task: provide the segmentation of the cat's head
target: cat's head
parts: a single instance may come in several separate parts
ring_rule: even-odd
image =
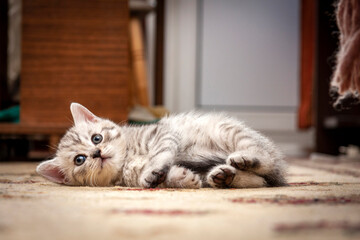
[[[73,102],[70,107],[74,122],[74,126],[68,130],[59,143],[55,158],[41,163],[36,169],[38,173],[51,181],[68,185],[108,186],[113,184],[119,173],[124,158],[126,153],[126,143],[120,127],[111,121],[97,117],[87,109],[81,105]]]

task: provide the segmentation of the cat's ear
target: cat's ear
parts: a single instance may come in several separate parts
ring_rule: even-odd
[[[96,122],[100,119],[96,116],[86,108],[80,104],[76,103],[71,103],[70,108],[73,118],[75,125],[76,125],[83,122]]]
[[[49,180],[56,183],[65,183],[65,175],[61,170],[61,169],[56,162],[56,159],[51,159],[53,160],[49,160],[45,161],[38,165],[38,166],[36,169],[37,173],[38,173]]]

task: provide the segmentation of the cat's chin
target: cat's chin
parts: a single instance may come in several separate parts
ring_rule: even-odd
[[[102,157],[101,162],[101,169],[105,168],[103,167],[109,164],[109,160],[110,162],[112,158],[110,157]]]

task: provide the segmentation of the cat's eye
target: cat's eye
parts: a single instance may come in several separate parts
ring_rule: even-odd
[[[75,165],[79,166],[83,164],[85,162],[86,158],[86,156],[84,155],[77,155],[74,159],[74,161]]]
[[[94,134],[91,138],[92,142],[95,144],[99,144],[103,139],[102,135],[100,134]]]

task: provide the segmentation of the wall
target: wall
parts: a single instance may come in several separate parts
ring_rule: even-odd
[[[200,52],[198,65],[200,74],[196,81],[200,82],[198,90],[199,95],[198,102],[200,106],[208,106],[218,108],[232,107],[240,110],[249,109],[257,111],[274,111],[295,112],[298,105],[299,57],[299,11],[299,0],[244,0],[240,1],[236,0],[219,1],[215,0],[203,0],[199,6],[199,40],[197,46]]]

